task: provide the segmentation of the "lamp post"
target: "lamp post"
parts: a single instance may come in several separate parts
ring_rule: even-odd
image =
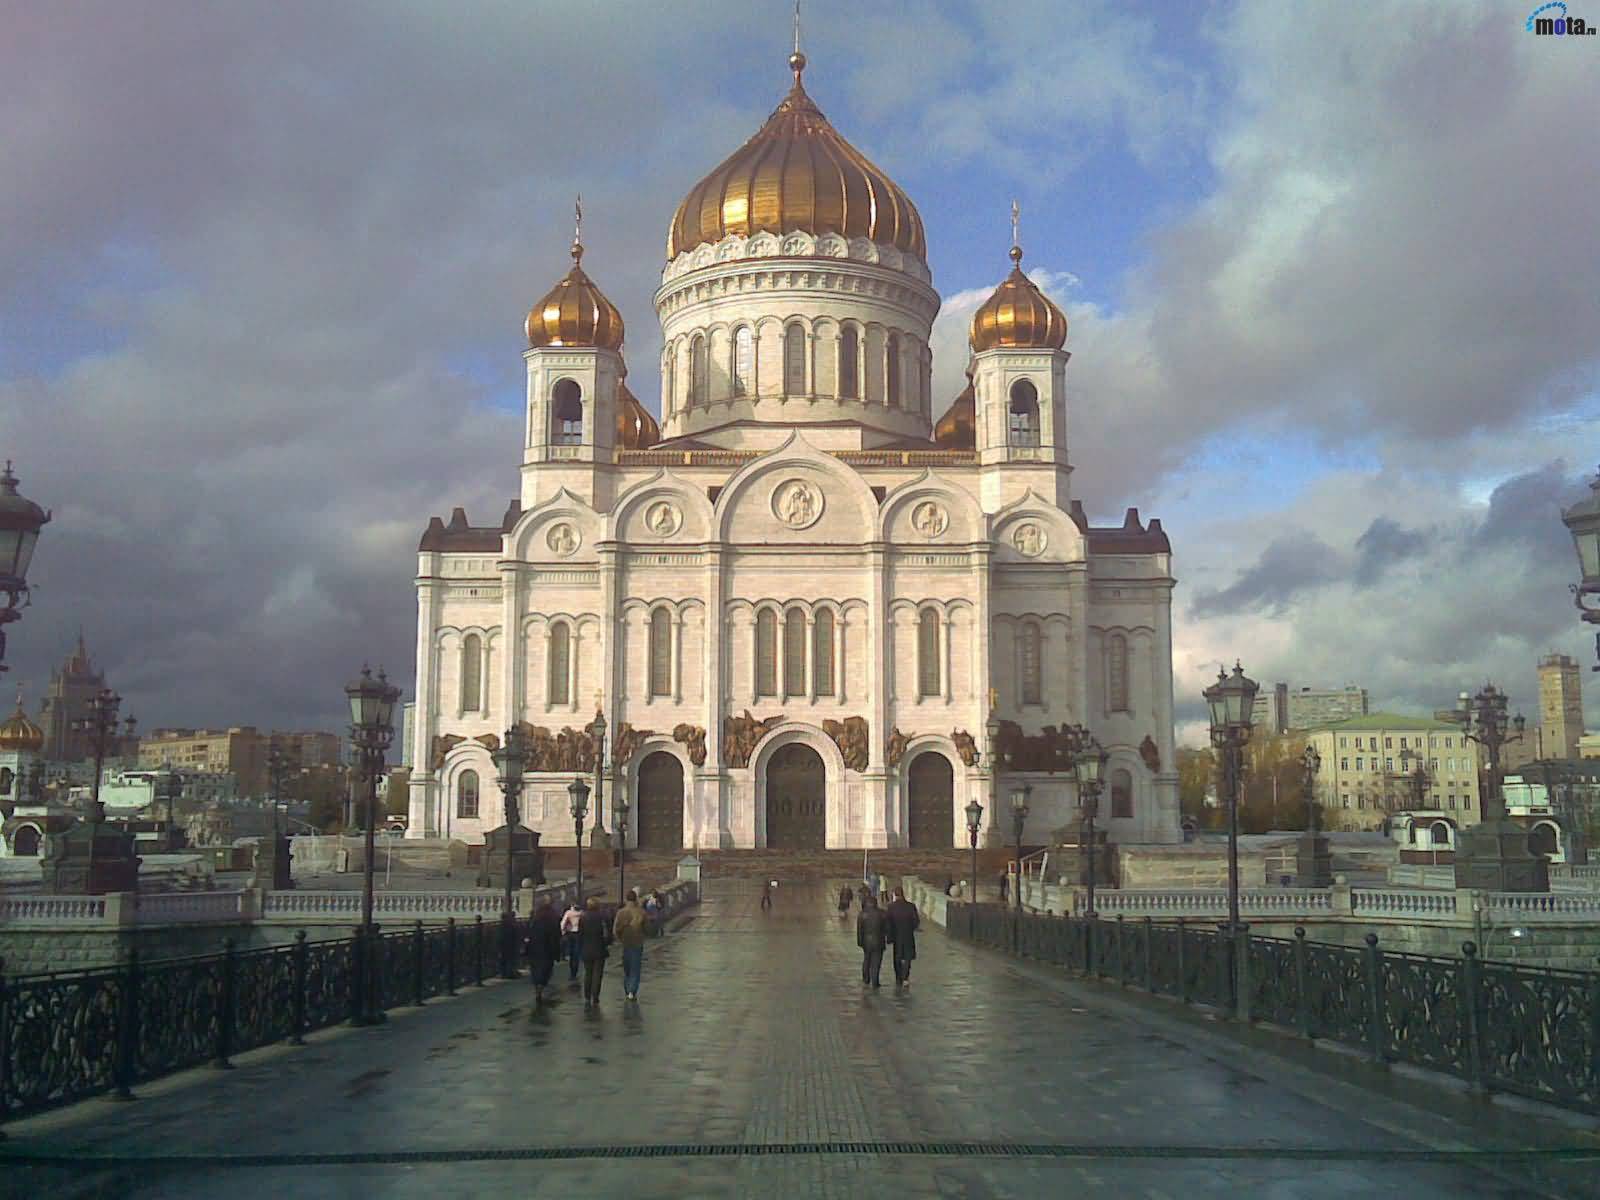
[[[1032,788],[1027,784],[1011,788],[1009,797],[1013,821],[1016,886],[1015,907],[1019,915],[1022,907],[1022,859],[1021,848],[1023,831],[1028,814]]]
[[[1244,675],[1237,660],[1232,676],[1219,670],[1218,681],[1202,693],[1210,711],[1210,734],[1213,746],[1220,750],[1228,810],[1228,932],[1239,931],[1238,810],[1243,771],[1243,751],[1251,732],[1251,712],[1259,684]]]
[[[582,908],[584,903],[583,872],[583,840],[584,826],[590,792],[589,785],[579,776],[571,782],[568,787],[570,812],[573,818],[577,856],[576,902],[578,907]]]
[[[1097,815],[1098,799],[1103,786],[1105,765],[1110,757],[1092,733],[1079,726],[1070,742],[1073,748],[1073,765],[1079,789],[1081,810],[1086,828],[1088,849],[1087,904],[1086,916],[1092,919],[1098,917],[1096,905],[1096,841],[1095,820]]]
[[[272,787],[272,834],[273,842],[272,865],[272,887],[276,890],[286,890],[292,887],[289,850],[282,818],[283,794],[283,777],[293,769],[293,763],[281,745],[275,741],[269,747],[267,768]]]
[[[1319,888],[1332,886],[1331,857],[1327,838],[1322,835],[1320,825],[1320,808],[1316,796],[1316,780],[1321,764],[1320,754],[1314,746],[1307,744],[1301,757],[1301,792],[1307,808],[1306,830],[1297,841],[1296,864],[1298,886]]]
[[[625,863],[629,813],[631,807],[621,780],[616,785],[613,803],[613,814],[618,853],[619,879],[619,903],[626,900]]]
[[[603,789],[605,746],[605,739],[607,724],[601,709],[597,707],[595,717],[585,728],[590,737],[595,756],[594,765],[595,776],[594,791],[595,821],[594,832],[597,846],[603,833],[604,809]]]
[[[1590,607],[1585,601],[1600,597],[1600,473],[1590,482],[1591,496],[1563,511],[1563,521],[1571,532],[1580,564],[1581,582],[1571,586],[1575,602],[1586,623],[1600,625],[1600,606]],[[1591,670],[1600,671],[1600,630],[1596,631],[1596,649],[1597,665]]]
[[[157,775],[161,798],[165,801],[166,819],[164,834],[164,848],[166,853],[173,853],[176,848],[174,843],[173,830],[175,819],[175,802],[181,796],[182,777],[168,758]]]
[[[4,662],[6,642],[5,626],[20,619],[21,610],[29,606],[30,594],[25,578],[41,527],[51,520],[51,513],[17,493],[18,478],[13,474],[11,461],[7,460],[0,476],[0,674],[7,670]]]
[[[1543,855],[1533,855],[1527,847],[1527,829],[1508,818],[1504,801],[1502,749],[1509,742],[1522,739],[1527,722],[1520,713],[1508,720],[1508,697],[1490,682],[1472,697],[1463,693],[1456,718],[1462,727],[1464,738],[1483,747],[1489,760],[1484,778],[1481,821],[1459,833],[1455,864],[1456,888],[1509,892],[1548,892],[1548,865]]]
[[[359,677],[345,687],[351,715],[350,735],[365,782],[364,842],[365,846],[360,940],[362,960],[357,969],[360,1000],[351,1024],[372,1025],[384,1021],[384,1015],[377,1010],[373,966],[375,956],[373,915],[374,899],[375,821],[377,784],[393,734],[393,711],[401,690],[389,684],[382,667],[375,679],[365,664]]]
[[[513,726],[507,729],[502,745],[490,755],[498,774],[498,781],[504,797],[506,846],[501,966],[503,979],[517,978],[515,947],[515,865],[516,831],[520,822],[520,796],[527,757],[527,747],[521,728]]]
[[[975,936],[975,916],[977,900],[978,878],[978,840],[984,808],[977,800],[973,798],[965,807],[965,811],[971,851],[971,876],[972,892],[969,898],[969,937]]]

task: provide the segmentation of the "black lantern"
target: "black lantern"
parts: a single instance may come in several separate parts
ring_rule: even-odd
[[[1239,915],[1238,815],[1243,769],[1243,751],[1251,733],[1251,715],[1259,684],[1243,674],[1241,664],[1237,661],[1232,675],[1219,671],[1218,681],[1202,693],[1210,711],[1210,734],[1213,745],[1220,751],[1228,811],[1228,931],[1237,933],[1242,927]]]
[[[519,802],[527,756],[527,747],[520,729],[514,726],[506,730],[503,743],[491,754],[504,800],[505,818],[505,860],[501,955],[502,978],[516,978],[515,893],[516,831],[520,823]]]
[[[569,808],[574,824],[577,864],[576,893],[578,907],[583,907],[583,833],[590,792],[589,785],[580,777],[576,777],[568,784]]]
[[[1600,624],[1600,605],[1591,608],[1585,600],[1600,597],[1600,473],[1590,483],[1591,493],[1588,498],[1563,511],[1563,520],[1571,532],[1580,567],[1581,583],[1572,586],[1576,605],[1583,614],[1583,621],[1593,624]],[[1597,657],[1600,657],[1600,632],[1597,632]]]
[[[1098,809],[1098,799],[1103,786],[1105,768],[1109,755],[1094,736],[1086,729],[1078,727],[1069,740],[1073,748],[1073,767],[1078,785],[1087,852],[1087,917],[1094,918],[1098,916],[1096,904],[1096,862],[1097,836],[1095,825]]]
[[[29,593],[26,576],[40,530],[52,519],[50,513],[18,493],[18,481],[12,470],[12,464],[8,459],[0,478],[0,672],[4,672],[5,636],[4,626],[19,619],[21,609],[29,605]]]
[[[360,966],[357,971],[358,1002],[351,1024],[370,1025],[382,1022],[385,1018],[378,1005],[374,969],[376,927],[373,922],[375,839],[378,779],[383,770],[386,752],[392,741],[394,708],[401,690],[389,684],[381,666],[377,677],[364,665],[360,675],[345,687],[351,715],[350,735],[359,765],[365,778],[364,853]]]

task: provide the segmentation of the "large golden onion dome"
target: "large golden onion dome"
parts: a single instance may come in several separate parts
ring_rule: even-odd
[[[615,442],[616,447],[624,449],[646,449],[660,441],[661,434],[659,424],[627,387],[624,380],[619,380],[617,388]]]
[[[617,350],[623,345],[624,325],[620,312],[603,294],[581,268],[582,244],[575,240],[571,248],[573,266],[551,291],[530,310],[526,324],[528,341],[531,347],[593,347]]]
[[[934,441],[940,448],[956,450],[973,450],[976,446],[975,411],[975,388],[972,369],[969,367],[964,388],[935,426]]]
[[[1013,267],[1010,274],[974,314],[969,341],[974,352],[1000,347],[1041,348],[1061,349],[1067,334],[1067,319],[1059,307],[1022,273],[1020,266],[1023,251],[1014,244],[1010,251]]]
[[[780,235],[793,231],[864,238],[924,258],[925,242],[922,220],[910,198],[883,172],[839,135],[808,95],[800,82],[806,59],[798,52],[790,58],[795,84],[759,131],[743,146],[689,191],[673,217],[667,241],[668,260],[708,242],[714,244],[731,235],[747,236],[760,230]]]
[[[28,718],[19,700],[18,705],[14,713],[0,724],[0,751],[27,751],[36,753],[43,749],[45,738],[44,732]]]

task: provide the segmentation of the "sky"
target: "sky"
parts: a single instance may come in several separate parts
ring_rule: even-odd
[[[496,522],[518,485],[525,311],[565,271],[574,195],[583,194],[585,267],[625,315],[630,389],[657,410],[659,331],[652,308],[669,220],[680,197],[757,128],[788,87],[788,3],[370,2],[0,1],[0,457],[14,459],[24,494],[54,511],[33,563],[34,604],[9,631],[7,684],[36,701],[79,632],[143,726],[339,727],[345,679],[371,660],[409,688],[414,673],[416,542],[429,517],[461,504],[475,522]],[[1253,3],[805,2],[806,87],[839,130],[903,186],[921,209],[942,310],[934,331],[936,410],[960,390],[969,315],[1007,271],[1010,201],[1019,201],[1026,267],[1069,313],[1068,417],[1076,493],[1095,522],[1118,524],[1125,506],[1162,519],[1174,545],[1174,678],[1181,738],[1202,734],[1202,687],[1236,656],[1263,685],[1368,687],[1375,708],[1427,713],[1491,678],[1532,716],[1539,656],[1563,651],[1583,663],[1595,720],[1594,654],[1567,593],[1578,567],[1559,509],[1581,498],[1600,452],[1600,221],[1600,47],[1525,33],[1526,2]]]

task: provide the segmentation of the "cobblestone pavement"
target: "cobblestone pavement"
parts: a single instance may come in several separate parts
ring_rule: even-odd
[[[71,1166],[0,1164],[0,1178],[31,1195],[252,1200],[256,1197],[699,1197],[1028,1196],[1183,1197],[1501,1197],[1587,1194],[1594,1160],[1516,1162],[1479,1153],[1489,1147],[1559,1143],[1594,1151],[1591,1135],[1480,1103],[1481,1119],[1450,1118],[1465,1102],[1440,1090],[1440,1111],[1426,1111],[1337,1077],[1239,1048],[1194,1014],[1144,1012],[1097,985],[1082,985],[954,943],[926,924],[911,990],[863,990],[851,921],[838,920],[825,889],[781,889],[774,912],[759,912],[754,885],[712,882],[697,918],[647,950],[640,1002],[622,1000],[619,955],[608,966],[602,1009],[586,1014],[560,969],[555,1000],[536,1010],[525,980],[398,1012],[379,1030],[339,1030],[242,1058],[234,1072],[202,1071],[146,1087],[131,1105],[99,1101],[14,1124],[0,1152],[73,1155]],[[732,1146],[790,1146],[827,1142],[824,1152],[727,1153]],[[95,1165],[103,1154],[140,1160]]]

